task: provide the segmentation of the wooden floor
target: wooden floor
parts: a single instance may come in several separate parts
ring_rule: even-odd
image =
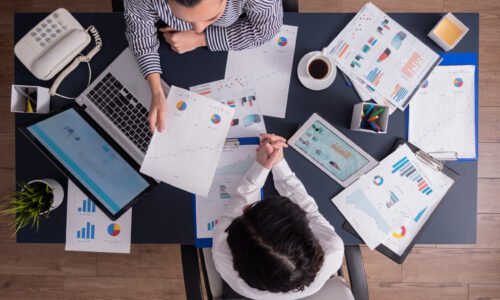
[[[393,263],[376,253],[362,249],[369,283],[371,299],[500,299],[500,200],[500,121],[500,0],[421,0],[417,1],[399,0],[373,1],[386,12],[480,12],[480,118],[479,137],[480,143],[477,245],[418,245],[402,266]],[[133,245],[131,255],[64,252],[64,245],[18,245],[7,227],[10,220],[0,216],[0,299],[185,299],[179,247],[166,245]],[[13,82],[13,12],[48,12],[62,6],[73,12],[111,12],[110,0],[0,0],[0,52],[2,73],[0,71],[0,195],[4,195],[14,188],[15,169],[13,116],[9,111],[10,86]],[[365,2],[361,0],[301,0],[299,9],[304,12],[356,12]]]

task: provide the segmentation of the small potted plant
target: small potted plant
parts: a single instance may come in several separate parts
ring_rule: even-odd
[[[12,223],[12,227],[16,234],[22,228],[30,224],[32,228],[36,227],[37,230],[42,217],[48,218],[49,212],[55,209],[62,203],[64,195],[64,191],[61,185],[56,181],[52,179],[40,179],[31,181],[27,183],[20,183],[18,191],[6,196],[2,200],[2,209],[0,213],[6,215],[15,215],[15,219]]]

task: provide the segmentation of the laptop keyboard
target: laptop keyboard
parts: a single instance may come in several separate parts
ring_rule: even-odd
[[[144,153],[145,153],[152,137],[152,135],[149,130],[148,116],[149,112],[112,74],[108,73],[93,89],[88,92],[87,96],[116,126]]]

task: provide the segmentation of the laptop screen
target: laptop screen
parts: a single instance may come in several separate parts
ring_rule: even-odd
[[[74,108],[70,108],[26,128],[57,160],[113,214],[117,213],[150,186],[140,173],[136,170],[118,153],[109,144]]]

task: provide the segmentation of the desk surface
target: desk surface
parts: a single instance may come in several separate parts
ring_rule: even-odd
[[[337,76],[333,85],[324,91],[314,92],[306,89],[299,82],[295,72],[298,62],[305,53],[325,47],[345,26],[355,14],[307,14],[285,13],[285,24],[298,25],[299,29],[289,96],[286,119],[265,117],[266,126],[269,131],[289,138],[313,112],[317,112],[375,158],[381,160],[387,155],[396,140],[406,135],[405,114],[399,111],[390,117],[388,134],[376,135],[349,130],[353,104],[360,102],[353,88],[347,87],[341,76]],[[162,183],[145,198],[133,207],[133,218],[132,243],[173,243],[192,244],[194,240],[194,229],[191,197],[188,193]],[[461,175],[420,238],[418,243],[476,243],[477,183],[477,162],[452,162],[446,164]],[[186,88],[190,86],[224,78],[227,52],[212,53],[203,48],[183,55],[176,55],[163,42],[160,49],[162,69],[166,71],[162,76],[168,83]],[[333,225],[346,244],[357,244],[361,241],[342,229],[344,218],[329,200],[341,191],[342,187],[292,149],[286,149],[285,156],[292,168],[318,203],[320,211]],[[95,25],[103,38],[104,48],[91,62],[93,75],[99,74],[127,45],[124,35],[124,21],[121,14],[75,14],[83,26]],[[16,130],[16,180],[22,181],[51,176],[66,186],[67,179]],[[48,220],[41,222],[38,233],[31,229],[22,229],[17,236],[17,242],[38,243],[61,243],[65,241],[66,205],[65,200],[61,207],[52,212]],[[436,51],[441,51],[426,35],[440,19],[440,14],[412,14],[390,14],[393,18]],[[479,14],[456,14],[471,30],[452,52],[478,52]],[[88,68],[82,65],[61,85],[60,94],[76,95],[85,89]],[[15,41],[19,39],[43,18],[45,14],[15,14]],[[15,83],[48,86],[47,82],[37,81],[16,58],[15,65]],[[26,115],[16,114],[16,128],[34,117]],[[276,194],[269,177],[265,187],[265,195]],[[69,102],[52,97],[52,108],[59,107]]]

